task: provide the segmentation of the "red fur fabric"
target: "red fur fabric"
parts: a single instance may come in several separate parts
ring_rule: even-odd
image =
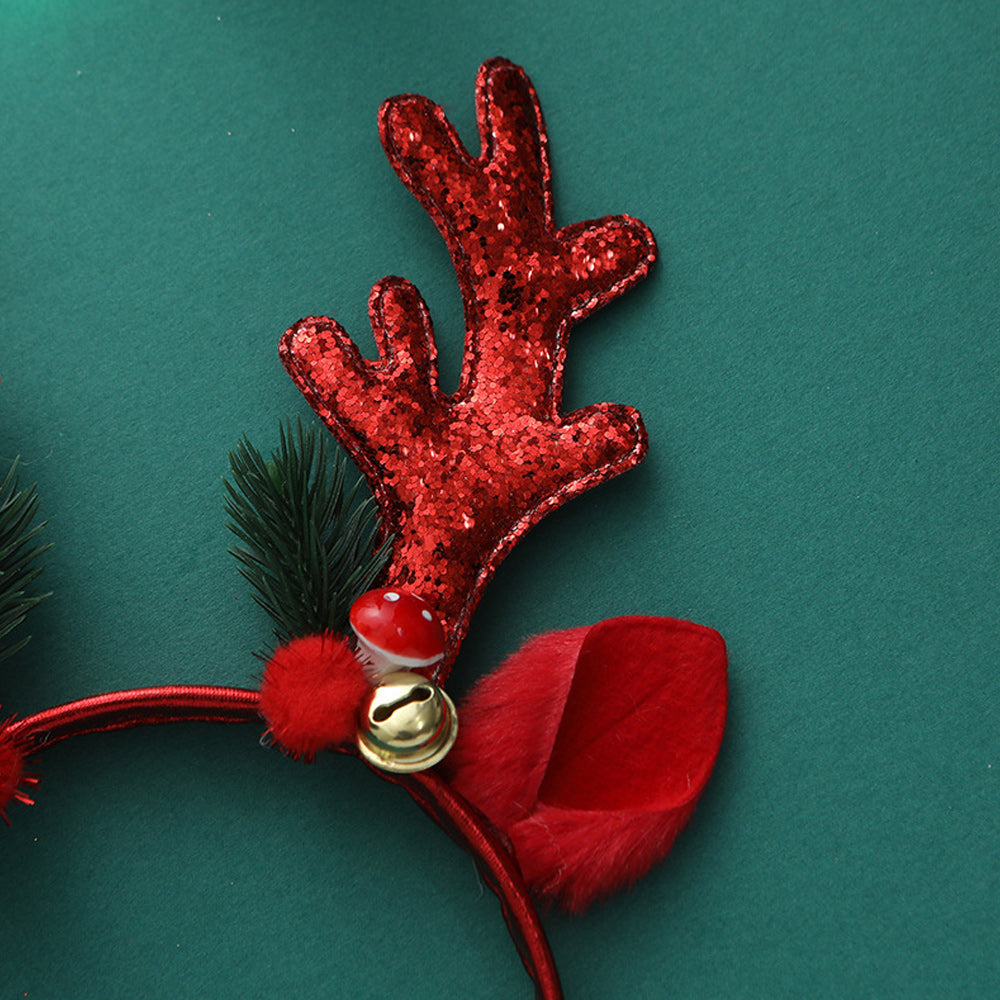
[[[16,798],[22,801],[31,801],[19,790],[24,778],[24,759],[20,750],[4,732],[0,729],[0,818],[7,819],[6,810],[8,805]]]
[[[284,750],[296,759],[312,760],[323,748],[352,743],[356,732],[356,717],[359,704],[369,688],[362,666],[345,639],[332,632],[293,640],[276,650],[266,667],[261,687],[260,710],[274,738]]]
[[[476,687],[460,710],[461,731],[448,762],[454,787],[483,811],[511,840],[526,880],[538,895],[578,913],[603,895],[634,882],[665,856],[690,816],[714,766],[724,729],[727,693],[725,644],[717,631],[669,618],[630,617],[534,638]]]

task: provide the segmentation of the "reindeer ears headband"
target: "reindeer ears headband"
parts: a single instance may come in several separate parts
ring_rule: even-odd
[[[270,660],[260,689],[172,686],[99,695],[0,726],[0,811],[13,799],[29,802],[25,757],[71,735],[181,720],[265,722],[276,741],[293,756],[309,758],[321,749],[362,754],[380,775],[400,785],[477,858],[504,906],[505,916],[540,996],[559,997],[558,977],[528,891],[576,910],[638,877],[667,853],[707,781],[721,742],[726,702],[726,660],[723,639],[713,630],[668,618],[628,617],[534,638],[477,687],[457,712],[442,689],[483,589],[510,548],[550,509],[639,463],[646,451],[645,429],[636,410],[603,402],[565,415],[560,412],[566,344],[572,324],[618,296],[647,274],[657,251],[650,231],[638,220],[616,215],[557,229],[553,217],[547,141],[536,94],[522,69],[498,58],[481,66],[476,87],[482,155],[470,157],[438,105],[410,94],[384,102],[378,117],[382,142],[393,168],[431,216],[448,245],[466,309],[466,348],[459,389],[448,396],[438,386],[431,318],[417,290],[403,278],[385,278],[372,289],[369,307],[379,358],[367,361],[336,321],[316,316],[296,323],[281,339],[280,356],[295,383],[363,473],[374,493],[389,557],[377,590],[360,597],[352,609],[353,640],[327,631],[292,638]]]

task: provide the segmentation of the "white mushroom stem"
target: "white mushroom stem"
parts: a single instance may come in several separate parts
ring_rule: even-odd
[[[419,669],[430,666],[443,658],[443,653],[424,659],[403,656],[389,652],[371,643],[359,634],[357,654],[363,665],[366,674],[373,683],[378,683],[382,676],[395,671]]]

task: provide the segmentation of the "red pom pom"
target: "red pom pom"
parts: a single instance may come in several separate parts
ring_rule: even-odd
[[[295,639],[276,650],[266,667],[261,687],[260,710],[278,744],[295,759],[311,760],[324,748],[352,743],[355,737],[357,708],[369,688],[362,666],[345,639],[331,633]]]
[[[712,629],[668,618],[629,617],[535,638],[475,688],[460,710],[460,737],[449,760],[454,786],[510,838],[527,884],[539,895],[579,912],[599,897],[633,882],[665,856],[690,816],[710,774],[721,743],[726,711],[726,657],[723,639]]]
[[[34,803],[21,786],[37,784],[37,778],[24,773],[25,761],[22,751],[4,730],[0,729],[0,817],[9,824],[6,812],[7,806],[14,800],[30,805]]]

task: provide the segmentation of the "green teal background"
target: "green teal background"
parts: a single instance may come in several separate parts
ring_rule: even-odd
[[[731,650],[731,708],[724,749],[704,800],[668,860],[638,886],[576,919],[555,912],[545,920],[569,998],[990,997],[1000,992],[1000,697],[998,693],[998,377],[1000,373],[1000,7],[994,2],[795,1],[472,4],[282,0],[2,0],[0,33],[0,465],[20,454],[50,519],[44,583],[54,594],[31,619],[32,643],[0,668],[2,712],[26,713],[104,689],[174,682],[252,684],[270,632],[226,552],[221,480],[240,434],[270,448],[282,417],[308,411],[275,356],[280,332],[307,313],[335,315],[371,350],[365,307],[369,287],[384,274],[404,274],[421,288],[436,322],[446,387],[457,384],[463,322],[444,243],[383,159],[374,116],[382,98],[411,90],[440,101],[467,141],[475,141],[473,83],[479,62],[500,53],[526,66],[549,122],[558,222],[626,211],[650,224],[662,256],[650,280],[576,329],[568,360],[566,408],[610,398],[642,410],[653,445],[646,464],[550,516],[503,565],[479,608],[451,684],[458,695],[530,634],[639,611],[690,618],[721,630]],[[0,828],[0,998],[100,998],[512,998],[532,995],[496,905],[467,858],[400,793],[339,756],[305,767],[259,747],[257,730],[190,726],[89,737],[46,752],[36,808],[13,808],[11,829]]]

